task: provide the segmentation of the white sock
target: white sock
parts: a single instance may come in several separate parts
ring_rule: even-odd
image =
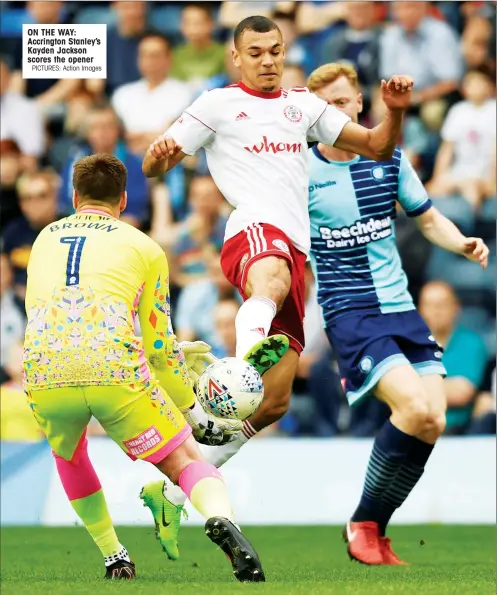
[[[236,357],[243,359],[249,350],[258,342],[267,337],[273,320],[276,315],[277,309],[276,304],[268,298],[261,296],[253,296],[243,303],[237,314],[235,322],[237,343],[236,346]]]
[[[171,503],[176,506],[184,505],[187,499],[187,497],[181,489],[180,487],[174,484],[166,477],[163,490],[164,497]]]
[[[129,555],[125,547],[120,544],[121,550],[115,554],[108,556],[104,557],[104,562],[106,567],[111,565],[120,560],[123,560],[127,562],[131,562]]]
[[[243,429],[235,440],[224,445],[213,447],[206,447],[199,445],[203,455],[206,460],[217,468],[221,466],[236,454],[240,449],[251,437],[255,436],[257,432],[247,420],[243,424]],[[166,478],[163,491],[165,498],[175,506],[185,505],[187,498],[179,486],[173,484],[170,480]]]
[[[204,450],[201,446],[202,453],[208,462],[218,468],[220,467],[235,455],[246,442],[257,433],[248,420],[243,423],[243,429],[235,440],[224,445],[209,448]]]
[[[217,468],[221,467],[226,462],[233,457],[248,440],[242,433],[240,436],[231,442],[227,443],[227,444],[211,448],[207,451],[203,451],[203,454],[207,461]]]

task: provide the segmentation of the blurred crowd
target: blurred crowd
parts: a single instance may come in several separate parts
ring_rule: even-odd
[[[412,106],[406,118],[401,143],[437,206],[467,234],[483,237],[492,251],[487,272],[457,256],[429,246],[410,219],[399,214],[396,236],[415,300],[438,342],[445,347],[446,382],[449,405],[447,434],[495,433],[495,307],[496,129],[495,66],[496,2],[230,2],[0,2],[1,106],[0,146],[1,220],[1,327],[2,439],[39,439],[39,433],[23,400],[20,373],[21,343],[25,324],[24,301],[27,264],[32,244],[41,228],[72,211],[72,166],[79,157],[97,152],[114,153],[128,168],[128,206],[123,219],[150,234],[165,250],[170,260],[174,322],[179,340],[201,339],[210,343],[216,356],[235,355],[234,320],[241,300],[221,272],[219,258],[229,207],[211,179],[203,153],[187,159],[160,180],[148,181],[141,173],[141,159],[150,142],[167,128],[203,90],[223,86],[238,79],[231,60],[232,30],[240,20],[255,13],[273,17],[282,31],[288,52],[283,87],[304,85],[311,70],[324,63],[343,60],[356,66],[365,100],[362,124],[373,126],[382,118],[383,106],[378,93],[379,81],[396,73],[413,75],[415,83]],[[342,393],[336,362],[322,330],[312,272],[307,270],[306,348],[301,359],[290,412],[270,432],[295,436],[373,435],[389,413],[372,398],[350,411]],[[22,24],[107,23],[108,73],[107,80],[22,80]]]

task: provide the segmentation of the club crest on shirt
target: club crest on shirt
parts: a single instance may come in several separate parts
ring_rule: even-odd
[[[302,111],[297,107],[293,105],[290,105],[285,107],[284,112],[285,117],[290,121],[294,123],[299,123],[302,119]]]
[[[375,180],[380,181],[384,180],[386,174],[384,168],[380,166],[379,166],[372,168],[371,174],[372,176]]]
[[[284,241],[279,239],[276,239],[272,241],[273,245],[280,250],[288,254],[290,253],[289,247],[288,246]]]

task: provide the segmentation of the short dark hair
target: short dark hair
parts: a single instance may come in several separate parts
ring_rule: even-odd
[[[83,201],[88,200],[98,201],[114,205],[118,204],[122,195],[126,188],[127,178],[127,170],[124,164],[117,158],[110,154],[100,153],[81,158],[74,164],[73,175],[73,187]]]
[[[170,39],[166,35],[159,31],[149,30],[142,34],[139,42],[140,44],[144,41],[148,39],[158,39],[162,41],[166,47],[169,52],[172,47],[172,43]]]
[[[239,41],[245,31],[253,31],[259,33],[266,33],[275,30],[281,33],[279,28],[275,22],[264,16],[257,15],[255,16],[251,16],[244,19],[236,26],[234,33],[234,43],[237,48]]]

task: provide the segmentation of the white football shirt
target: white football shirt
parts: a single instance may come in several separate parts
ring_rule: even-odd
[[[25,97],[20,94],[8,91],[2,94],[0,104],[0,119],[1,123],[0,132],[0,141],[5,139],[15,141],[23,154],[36,157],[41,157],[45,150],[45,137],[44,122],[42,114],[35,100]]]
[[[159,131],[175,120],[189,104],[193,98],[192,90],[188,84],[175,79],[168,78],[152,90],[144,79],[120,86],[112,96],[111,102],[116,112],[122,121],[127,132],[134,133]]]
[[[225,240],[229,239],[253,223],[265,223],[274,225],[285,233],[298,249],[308,255],[310,247],[310,230],[308,210],[308,160],[307,139],[333,145],[350,118],[314,95],[306,88],[295,88],[288,91],[282,90],[272,93],[259,93],[239,83],[225,88],[204,92],[165,133],[182,146],[184,154],[192,155],[201,147],[205,148],[209,170],[220,191],[234,208],[226,227]]]
[[[495,150],[496,128],[496,99],[492,99],[479,106],[466,101],[462,101],[452,106],[448,113],[441,132],[442,139],[452,143],[454,148],[454,158],[450,169],[453,179],[486,178],[491,167],[492,157]]]

